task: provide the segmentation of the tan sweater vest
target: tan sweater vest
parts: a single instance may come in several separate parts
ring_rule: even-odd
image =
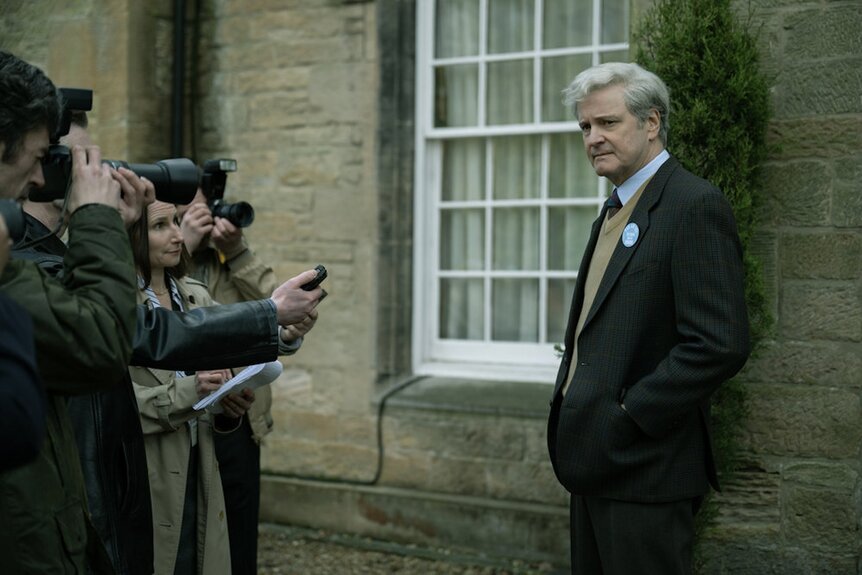
[[[612,255],[620,239],[626,224],[637,203],[650,180],[646,180],[631,199],[611,218],[605,216],[590,263],[584,285],[584,297],[573,341],[573,350],[567,380],[562,390],[563,396],[567,392],[576,371],[578,355],[577,350],[577,343],[586,319],[592,306],[600,284]]]

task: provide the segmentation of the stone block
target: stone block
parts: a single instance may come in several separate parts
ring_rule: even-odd
[[[432,458],[430,454],[416,451],[404,452],[395,452],[391,449],[386,449],[380,481],[380,485],[422,489],[427,488],[428,478],[432,470]]]
[[[312,105],[305,93],[299,92],[282,92],[284,93],[272,94],[268,93],[251,96],[247,101],[249,110],[249,127],[253,129],[274,129],[305,125],[308,120],[308,116],[313,110]]]
[[[226,91],[232,94],[262,94],[274,92],[306,92],[309,84],[310,69],[306,67],[283,68],[263,70],[238,71],[226,77]]]
[[[765,532],[770,531],[778,532],[780,521],[779,497],[781,484],[781,477],[779,471],[766,469],[757,464],[749,464],[731,475],[720,477],[722,492],[712,494],[717,506],[717,515],[715,525],[727,530],[743,526],[747,529],[758,528]]]
[[[557,480],[550,463],[547,459],[544,463],[530,462],[492,462],[487,465],[486,482],[486,488],[487,496],[494,499],[536,502],[563,506],[568,505],[570,496]]]
[[[850,554],[857,550],[857,516],[858,502],[853,493],[843,490],[819,488],[793,484],[788,484],[783,488],[782,501],[783,531],[785,540],[791,545],[807,549],[826,551],[833,553]]]
[[[786,483],[791,483],[813,488],[824,488],[852,494],[856,488],[859,478],[859,471],[844,463],[810,462],[788,462],[781,471],[782,480]]]
[[[853,158],[843,158],[835,161],[835,181],[833,187],[832,218],[834,225],[842,227],[862,228],[862,159],[858,154],[859,150],[857,150],[857,156]]]
[[[782,300],[778,325],[781,336],[788,339],[798,340],[817,339],[835,341],[862,341],[862,302],[858,286],[850,282],[839,282],[831,283],[786,281],[782,288]]]
[[[519,427],[504,419],[494,418],[457,416],[438,412],[431,418],[410,417],[412,411],[389,410],[391,432],[389,446],[396,451],[411,450],[426,451],[442,457],[467,457],[519,461],[524,457],[525,441],[524,435]]]
[[[790,64],[785,66],[779,75],[773,91],[773,99],[775,115],[780,118],[800,116],[843,114],[852,114],[862,112],[862,103],[857,95],[862,92],[862,57],[834,59],[827,62],[818,61]]]
[[[763,383],[782,383],[816,385],[830,387],[837,386],[859,388],[862,384],[862,354],[858,343],[848,342],[808,342],[790,341],[778,342],[772,341],[763,345],[755,358],[750,359],[740,377],[746,382]]]
[[[359,121],[372,122],[376,119],[376,115],[357,117],[356,109],[375,110],[378,93],[376,86],[377,71],[375,63],[360,63],[352,62],[314,66],[309,79],[309,98],[320,111],[333,121],[354,122]]]
[[[776,160],[825,158],[830,159],[857,156],[862,148],[862,115],[837,115],[826,118],[813,116],[788,119],[775,119],[769,123],[767,131],[767,142],[771,150],[771,159]]]
[[[330,8],[304,7],[300,9],[268,11],[255,14],[249,19],[249,33],[251,38],[272,40],[277,39],[283,39],[288,36],[294,39],[301,38],[329,38],[345,36],[350,32],[347,25],[348,14],[343,11],[335,11]]]
[[[421,488],[429,491],[483,497],[488,495],[487,475],[490,471],[486,462],[467,458],[447,458],[432,456],[430,472]]]
[[[786,31],[785,56],[790,61],[810,60],[846,56],[857,56],[862,53],[862,11],[857,3],[842,5],[828,5],[815,8],[795,11],[787,14],[784,18],[784,27]]]
[[[758,209],[760,221],[769,224],[805,227],[828,225],[830,221],[830,192],[831,174],[826,164],[818,161],[796,161],[792,162],[769,163],[764,166],[763,176],[764,186],[764,197]]]
[[[845,233],[818,232],[802,234],[786,234],[781,241],[781,276],[786,279],[854,279],[862,277],[862,234],[849,232]]]
[[[367,481],[373,477],[377,463],[377,454],[375,446],[363,446],[351,444],[300,440],[281,435],[270,434],[265,448],[261,454],[261,468],[267,472],[315,478],[338,478],[346,480]]]
[[[763,455],[819,457],[830,459],[853,458],[858,457],[859,446],[862,439],[862,416],[860,410],[860,398],[858,392],[840,388],[763,384],[749,387],[747,402],[750,414],[744,424],[745,430],[741,435],[741,444],[749,451]]]

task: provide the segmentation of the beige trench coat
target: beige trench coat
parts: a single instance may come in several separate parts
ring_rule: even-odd
[[[197,416],[199,481],[198,486],[198,573],[208,575],[230,575],[230,552],[223,491],[213,444],[213,428],[209,413],[196,412],[191,409],[198,399],[193,376],[176,378],[175,372],[137,367],[129,367],[136,394],[144,436],[153,511],[154,563],[155,575],[173,575],[179,542],[190,450],[190,430],[186,422]],[[205,286],[195,280],[185,278],[177,282],[186,309],[211,305],[211,300]],[[145,294],[139,290],[138,301],[149,305]]]

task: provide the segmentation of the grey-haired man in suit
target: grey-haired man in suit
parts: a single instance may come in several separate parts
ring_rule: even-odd
[[[582,129],[586,153],[597,174],[606,177],[614,186],[613,196],[594,223],[574,290],[562,359],[551,404],[548,431],[549,454],[559,480],[571,494],[572,572],[589,575],[635,573],[668,575],[690,573],[695,514],[710,485],[718,489],[710,438],[709,407],[711,393],[741,369],[749,354],[749,326],[744,297],[742,252],[733,214],[725,196],[713,185],[687,171],[666,151],[670,95],[662,79],[635,64],[611,63],[593,67],[579,74],[563,93]]]

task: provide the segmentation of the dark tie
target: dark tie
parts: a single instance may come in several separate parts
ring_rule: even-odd
[[[622,206],[622,201],[621,203],[616,187],[606,202],[608,209],[607,214],[609,219],[613,217],[619,210]]]

